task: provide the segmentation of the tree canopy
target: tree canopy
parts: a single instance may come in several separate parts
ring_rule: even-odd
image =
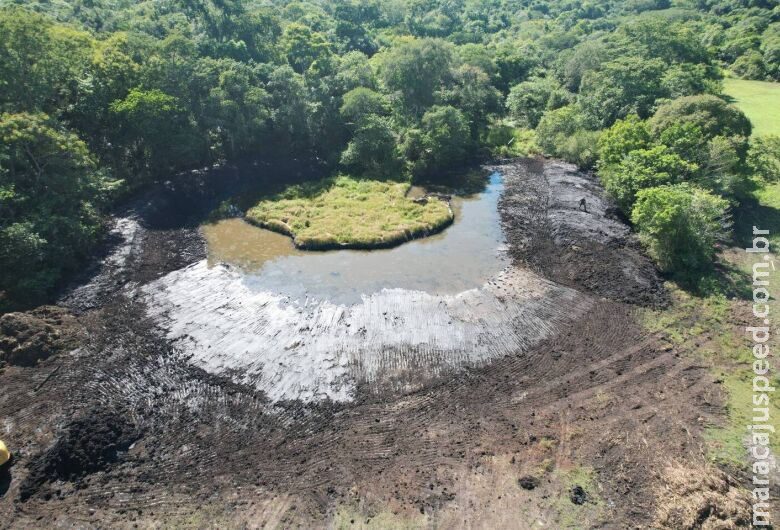
[[[58,148],[73,155],[57,176],[75,190],[68,207],[43,206],[14,178],[35,173],[29,154],[16,143],[4,145],[0,166],[4,205],[14,205],[2,217],[3,236],[39,256],[27,267],[39,286],[53,286],[66,268],[48,262],[71,237],[85,242],[66,246],[78,255],[96,238],[100,208],[130,191],[180,171],[225,160],[295,158],[321,165],[326,172],[348,171],[404,179],[443,178],[460,164],[499,148],[512,153],[511,143],[534,130],[540,150],[589,168],[596,165],[607,183],[627,187],[619,193],[626,209],[647,183],[688,181],[734,202],[746,193],[750,123],[719,96],[722,71],[754,79],[780,79],[780,21],[771,2],[700,1],[674,5],[664,1],[619,2],[615,0],[572,2],[500,0],[342,0],[218,1],[94,0],[88,1],[0,0],[0,108],[6,133],[36,138],[36,149]],[[769,175],[773,166],[767,149],[754,142],[749,165]],[[59,216],[63,242],[55,242],[40,213],[50,207]],[[19,264],[5,263],[3,277],[12,278]],[[650,162],[646,153],[661,154],[662,161]],[[44,138],[60,138],[47,147]]]

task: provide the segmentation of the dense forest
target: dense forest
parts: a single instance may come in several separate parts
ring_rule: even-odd
[[[755,185],[755,177],[778,178],[778,141],[771,137],[751,141],[751,123],[720,94],[724,74],[751,79],[780,80],[780,8],[774,0],[594,0],[589,2],[534,0],[343,0],[335,1],[187,0],[56,0],[0,3],[0,293],[5,305],[40,300],[76,267],[100,237],[103,215],[123,197],[177,171],[240,159],[296,158],[356,176],[419,180],[441,179],[464,163],[490,157],[546,153],[596,170],[625,217],[633,222],[661,267],[669,271],[692,270],[708,265],[718,241],[729,233],[728,213]]]

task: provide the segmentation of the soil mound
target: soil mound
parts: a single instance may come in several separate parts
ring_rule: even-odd
[[[667,299],[662,280],[651,260],[644,253],[639,243],[626,224],[618,218],[614,204],[605,195],[602,187],[593,177],[577,170],[575,166],[563,162],[538,159],[513,160],[491,168],[502,173],[505,179],[505,192],[499,205],[512,259],[552,281],[616,301],[647,306],[665,305]],[[585,199],[585,209],[580,208],[581,199]]]
[[[0,364],[4,363],[21,366],[34,366],[40,361],[60,352],[76,348],[83,335],[83,329],[72,314],[68,310],[54,306],[42,306],[29,312],[8,313],[0,317]]]
[[[122,455],[139,436],[136,428],[126,418],[125,414],[111,411],[93,409],[67,425],[54,444],[33,460],[29,467],[29,473],[20,486],[19,493],[21,500],[26,500],[40,491],[46,483],[58,480],[78,483],[87,475],[106,469],[119,460]]]

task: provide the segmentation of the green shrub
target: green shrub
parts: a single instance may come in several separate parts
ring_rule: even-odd
[[[639,149],[647,148],[651,142],[649,130],[646,121],[641,120],[634,114],[624,119],[616,121],[611,127],[603,132],[599,138],[598,147],[599,161],[601,165],[611,165],[620,163],[629,152]]]
[[[772,135],[752,138],[747,157],[747,164],[751,171],[756,175],[769,182],[777,182],[780,178],[780,136]]]
[[[534,130],[520,129],[507,124],[498,123],[490,128],[482,141],[490,150],[492,155],[498,157],[525,157],[535,155],[540,153],[540,149],[536,141],[536,136]]]
[[[563,136],[559,137],[560,144],[556,146],[555,153],[565,160],[576,165],[582,169],[590,169],[594,167],[598,159],[598,141],[601,133],[599,131],[579,130],[567,137]]]
[[[557,154],[557,147],[563,144],[565,137],[573,135],[577,130],[588,129],[586,121],[580,109],[577,105],[569,105],[556,109],[545,112],[536,129],[538,145],[546,152],[552,154]]]
[[[631,213],[631,219],[652,256],[662,270],[684,274],[688,272],[704,269],[710,265],[716,249],[716,244],[727,237],[730,226],[727,201],[704,190],[688,184],[676,184],[645,189],[638,192],[636,202]]]

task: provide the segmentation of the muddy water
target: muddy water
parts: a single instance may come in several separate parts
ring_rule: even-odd
[[[484,192],[454,203],[456,222],[440,234],[386,250],[369,251],[302,252],[294,249],[289,238],[249,226],[236,219],[205,228],[210,257],[140,287],[148,312],[187,361],[207,371],[256,387],[271,401],[288,400],[349,402],[361,392],[409,392],[465,366],[479,365],[504,356],[521,354],[562,328],[590,308],[591,301],[575,291],[546,280],[528,270],[514,268],[504,256],[504,242],[497,205],[503,187],[502,178],[495,173]]]
[[[439,294],[453,294],[479,286],[507,265],[497,203],[503,187],[501,176],[495,172],[490,178],[483,192],[466,197],[453,197],[452,206],[455,216],[454,224],[439,234],[409,242],[391,249],[367,251],[348,250],[317,252],[296,250],[289,237],[252,226],[239,219],[230,219],[207,225],[202,229],[207,240],[209,266],[225,263],[238,267],[246,276],[247,281],[276,293],[298,298],[326,299],[338,303],[351,303],[386,288],[399,288]],[[422,195],[421,188],[412,188],[410,195]]]

